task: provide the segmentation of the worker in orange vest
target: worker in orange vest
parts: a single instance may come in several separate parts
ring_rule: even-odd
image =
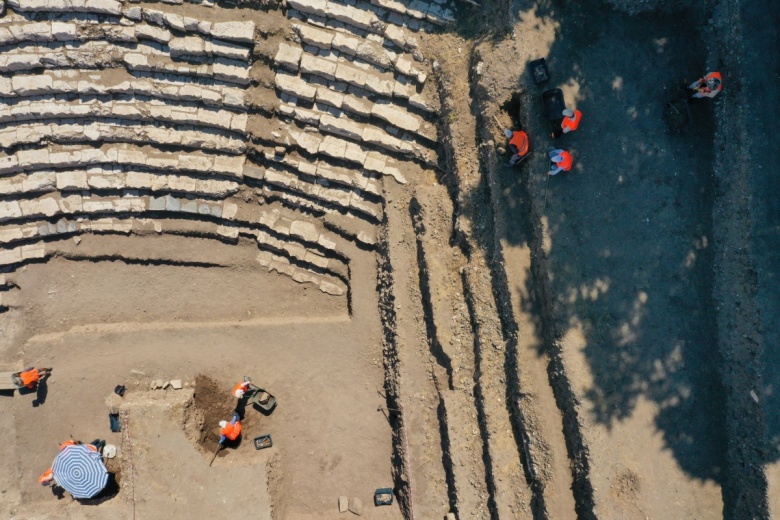
[[[37,384],[40,379],[40,374],[37,368],[31,367],[27,369],[19,374],[19,378],[21,379],[23,385],[30,389],[31,389]]]
[[[529,140],[527,135],[524,131],[505,129],[505,135],[508,140],[507,148],[513,154],[506,166],[514,166],[527,155],[529,148]]]
[[[720,72],[715,71],[708,74],[692,83],[688,88],[693,91],[690,97],[693,98],[701,98],[705,97],[710,98],[714,98],[722,89],[722,76]]]
[[[49,468],[39,477],[38,482],[43,486],[47,486],[56,485],[56,481],[54,479],[53,473],[53,469]]]
[[[563,133],[567,133],[575,131],[578,127],[582,118],[582,112],[578,110],[565,109],[561,112],[564,117],[561,123],[561,126]]]
[[[219,425],[221,428],[219,443],[220,447],[228,440],[232,442],[236,440],[241,433],[242,427],[239,415],[235,412],[232,419],[229,424],[227,421],[220,421]]]
[[[246,392],[249,388],[251,384],[250,378],[245,376],[244,378],[244,382],[237,384],[234,388],[232,392],[233,396],[239,399],[243,398]]]
[[[548,155],[553,164],[550,167],[549,175],[555,175],[562,171],[570,171],[573,164],[573,156],[568,152],[561,149],[556,149],[551,146],[548,149]]]

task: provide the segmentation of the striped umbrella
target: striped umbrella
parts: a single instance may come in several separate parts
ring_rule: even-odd
[[[61,450],[55,459],[52,466],[55,481],[75,498],[91,498],[97,494],[106,486],[108,479],[108,472],[103,462],[101,454],[91,449],[86,445],[70,445]]]

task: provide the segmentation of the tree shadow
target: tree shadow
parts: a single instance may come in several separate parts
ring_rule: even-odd
[[[530,134],[536,155],[517,172],[508,168],[501,172],[501,187],[507,243],[532,247],[541,241],[539,223],[531,235],[520,225],[530,205],[524,199],[525,182],[541,197],[547,182],[545,216],[549,238],[550,300],[554,328],[559,335],[578,329],[584,338],[582,352],[592,378],[580,411],[609,429],[634,415],[641,400],[655,404],[653,422],[682,470],[692,478],[724,484],[724,454],[726,450],[724,395],[718,372],[723,362],[717,349],[712,284],[713,279],[712,208],[715,187],[712,175],[714,121],[711,101],[692,105],[694,124],[688,133],[678,135],[670,133],[661,115],[671,87],[705,73],[705,50],[695,30],[697,22],[687,11],[630,17],[606,8],[596,0],[576,2],[546,1],[517,3],[518,9],[535,9],[535,17],[556,23],[555,38],[546,55],[517,56],[517,65],[545,56],[552,76],[549,85],[535,87],[527,70],[513,71],[519,78],[521,126]],[[574,171],[546,180],[547,161],[539,151],[552,144],[541,100],[542,90],[561,86],[568,102],[584,112],[581,129],[554,141],[556,145],[570,150],[576,159]],[[529,276],[525,294],[535,294],[539,277]],[[485,204],[483,193],[471,193],[470,205]],[[525,310],[536,316],[544,312],[532,301]],[[508,98],[507,107],[518,106]],[[545,325],[539,323],[537,336]]]

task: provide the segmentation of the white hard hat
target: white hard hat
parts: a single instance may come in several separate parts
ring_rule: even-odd
[[[240,398],[241,396],[242,398],[245,393],[246,392],[242,389],[237,389],[235,392],[235,396]]]
[[[219,426],[222,428],[225,428],[227,425],[228,424],[227,421],[223,420],[219,422]]]
[[[513,134],[513,131],[509,129],[505,129],[504,132],[507,138],[511,138]]]
[[[562,112],[563,115],[567,117],[573,117],[574,115],[574,111],[570,109],[564,109]]]

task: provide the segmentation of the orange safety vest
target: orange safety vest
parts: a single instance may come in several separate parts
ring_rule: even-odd
[[[529,143],[527,134],[522,131],[514,131],[512,137],[509,142],[509,144],[514,145],[518,150],[517,154],[521,156],[525,155],[528,151],[528,147]]]
[[[228,423],[221,431],[221,435],[225,436],[228,440],[233,441],[237,439],[241,432],[242,428],[240,421],[238,421],[234,424]]]
[[[715,71],[708,74],[699,81],[700,87],[697,89],[703,94],[708,94],[714,91],[716,93],[721,91],[723,84],[722,77],[721,73]],[[717,88],[713,90],[707,86],[707,81],[710,79],[716,79],[720,82]]]
[[[566,151],[562,151],[560,154],[561,158],[556,164],[564,170],[562,171],[570,171],[572,167],[573,163],[573,158],[570,153]]]
[[[578,127],[582,118],[582,114],[580,110],[575,110],[573,118],[564,117],[561,124],[562,129],[568,128],[570,132],[577,130]]]
[[[240,390],[244,392],[248,389],[249,385],[248,381],[243,383],[237,384],[234,388],[232,392],[235,397],[240,397],[238,393],[239,391]]]
[[[20,377],[23,383],[26,387],[31,388],[39,381],[39,374],[38,369],[34,368],[28,371],[20,373]]]
[[[50,484],[53,480],[53,470],[54,469],[50,468],[44,472],[39,478],[38,480],[39,484],[46,486]]]

